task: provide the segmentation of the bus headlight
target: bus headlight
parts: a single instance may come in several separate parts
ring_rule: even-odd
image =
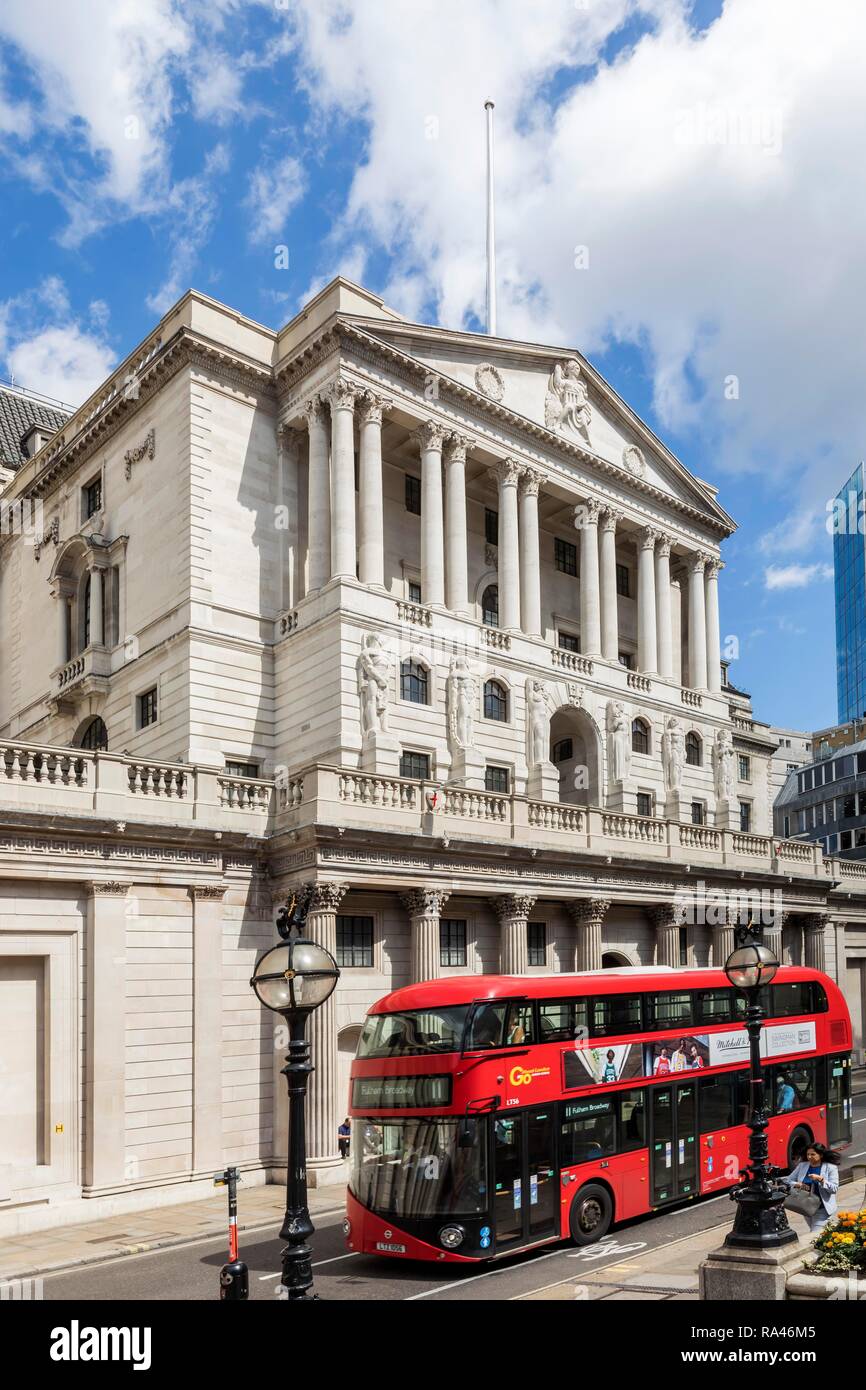
[[[351,1225],[350,1221],[345,1217],[342,1223],[342,1230],[344,1237],[348,1238],[351,1234]]]
[[[465,1231],[460,1227],[456,1225],[447,1225],[440,1230],[439,1235],[440,1242],[445,1248],[450,1250],[457,1249],[462,1243],[465,1237]]]

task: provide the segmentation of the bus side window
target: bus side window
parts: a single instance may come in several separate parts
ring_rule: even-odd
[[[533,1005],[525,1003],[511,1005],[509,1009],[505,1041],[507,1045],[522,1045],[532,1043],[534,1039],[533,1014]]]
[[[710,1133],[729,1128],[738,1123],[735,1113],[734,1078],[729,1075],[716,1077],[710,1076],[702,1077],[699,1082],[700,1126],[701,1133]]]
[[[619,1115],[619,1151],[626,1152],[646,1147],[644,1090],[633,1090],[621,1093],[618,1097]]]

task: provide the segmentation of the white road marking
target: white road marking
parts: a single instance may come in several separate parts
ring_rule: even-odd
[[[361,1253],[356,1251],[346,1253],[336,1257],[330,1257],[327,1259],[313,1262],[311,1267],[315,1269],[328,1264],[356,1257]],[[260,1282],[281,1277],[281,1272],[277,1274],[270,1274],[263,1276],[258,1276]]]

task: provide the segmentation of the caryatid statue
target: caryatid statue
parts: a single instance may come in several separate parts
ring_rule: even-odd
[[[545,686],[543,682],[531,678],[526,681],[526,721],[527,729],[528,761],[530,768],[549,762],[549,752],[550,700]]]
[[[362,737],[387,732],[387,709],[390,673],[390,662],[379,635],[373,632],[365,635],[361,651],[356,664],[360,701]]]
[[[732,737],[730,731],[723,728],[718,731],[712,752],[716,798],[720,802],[729,802],[733,800],[735,783],[734,774],[734,753]]]
[[[672,716],[667,722],[663,738],[663,759],[666,788],[668,792],[676,792],[680,790],[685,759],[685,741],[683,732],[678,719]]]
[[[453,656],[447,685],[448,725],[450,742],[458,751],[473,747],[475,702],[477,691],[477,685],[466,656]]]
[[[627,719],[623,705],[612,700],[607,703],[606,715],[609,779],[611,784],[624,781],[628,778],[630,769],[630,740]]]

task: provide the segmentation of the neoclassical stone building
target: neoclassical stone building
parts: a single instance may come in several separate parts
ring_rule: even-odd
[[[866,868],[825,858],[817,846],[772,838],[770,758],[777,744],[728,677],[719,631],[720,545],[734,528],[710,485],[693,477],[577,352],[410,324],[365,290],[336,279],[277,334],[191,291],[91,399],[5,469],[0,554],[0,982],[6,1027],[0,1085],[0,1231],[183,1198],[230,1160],[259,1178],[280,1173],[286,1138],[278,1040],[247,986],[256,953],[273,939],[273,906],[294,889],[309,893],[311,931],[338,956],[343,972],[336,996],[315,1019],[309,1170],[319,1183],[343,1177],[335,1146],[350,1060],[367,1006],[389,988],[442,973],[571,971],[613,964],[714,964],[726,959],[742,894],[766,910],[768,934],[787,959],[819,964],[844,980],[847,960],[866,947]],[[39,513],[38,530],[14,522]]]

